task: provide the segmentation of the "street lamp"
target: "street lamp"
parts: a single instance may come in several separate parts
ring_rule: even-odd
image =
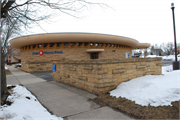
[[[174,4],[175,3],[171,3],[171,6],[173,18],[173,22],[174,34],[174,39],[175,53],[175,61],[173,63],[173,70],[178,70],[179,68],[179,61],[177,61],[177,52],[176,39],[176,35],[175,22],[174,9],[175,9]]]

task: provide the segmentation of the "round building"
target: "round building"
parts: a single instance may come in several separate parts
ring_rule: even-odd
[[[21,54],[21,58],[22,70],[26,70],[28,66],[26,64],[35,62],[46,63],[50,63],[53,61],[66,61],[70,60],[91,59],[107,59],[122,58],[131,57],[132,50],[137,48],[141,49],[143,48],[147,48],[151,45],[147,43],[139,43],[137,40],[130,38],[119,36],[103,34],[85,33],[52,33],[48,34],[41,34],[26,36],[21,37],[13,39],[10,42],[11,46],[15,48],[20,49]],[[48,69],[52,69],[50,65]]]

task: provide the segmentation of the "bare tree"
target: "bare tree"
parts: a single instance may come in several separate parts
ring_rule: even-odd
[[[166,55],[170,55],[173,54],[174,47],[173,42],[169,42],[167,43],[162,43],[160,46],[160,48],[164,50],[164,54]]]
[[[18,22],[18,19],[13,19],[10,21],[9,21],[6,19],[1,19],[1,104],[4,104],[6,100],[8,95],[9,95],[9,92],[7,91],[6,84],[6,79],[5,70],[4,65],[5,67],[4,59],[7,54],[8,50],[7,51],[8,47],[8,41],[10,38],[15,36],[19,34],[20,30],[20,24],[16,23]]]
[[[87,2],[86,0],[19,0],[17,3],[17,1],[13,4],[7,9],[7,12],[2,13],[2,17],[6,18],[8,15],[10,20],[11,19],[18,18],[18,21],[22,23],[25,27],[30,27],[29,25],[33,23],[39,24],[38,23],[38,21],[46,20],[49,18],[57,16],[62,13],[65,14],[78,18],[78,14],[85,10],[87,10],[93,5],[97,5],[101,7],[108,7],[106,4],[100,3]],[[1,0],[1,3],[5,3],[3,2],[7,0]]]
[[[9,94],[6,87],[6,78],[4,64],[4,57],[7,52],[6,48],[8,44],[8,40],[12,37],[18,34],[21,29],[20,26],[24,26],[26,29],[30,27],[31,24],[35,23],[39,26],[38,22],[44,20],[46,20],[59,14],[62,13],[78,18],[77,14],[83,12],[81,11],[87,10],[93,5],[97,5],[101,7],[108,7],[106,4],[100,3],[87,2],[86,0],[17,0],[19,1],[11,0],[1,0],[1,51],[1,104],[4,104],[6,101],[6,99]]]

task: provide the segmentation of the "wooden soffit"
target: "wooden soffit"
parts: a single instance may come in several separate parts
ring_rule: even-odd
[[[10,43],[12,47],[17,48],[19,49],[20,47],[35,44],[48,43],[65,42],[83,42],[106,43],[118,44],[130,46],[130,47],[135,48],[138,46],[147,47],[147,45],[145,44],[138,44],[140,43],[136,40],[131,38],[119,36],[113,35],[104,34],[88,33],[50,33],[48,34],[41,34],[25,36],[16,38],[11,40]],[[144,45],[146,46],[143,46]]]

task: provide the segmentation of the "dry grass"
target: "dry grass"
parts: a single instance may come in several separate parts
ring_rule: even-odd
[[[12,75],[12,74],[9,70],[5,70],[6,75]]]
[[[139,119],[179,119],[179,101],[172,102],[172,106],[160,106],[156,107],[152,106],[142,106],[135,104],[134,100],[133,102],[124,98],[118,97],[120,98],[113,97],[108,94],[103,94],[101,95],[100,95],[93,100],[94,101],[98,103],[103,106],[108,106],[112,108],[117,109],[126,114],[134,118]]]

